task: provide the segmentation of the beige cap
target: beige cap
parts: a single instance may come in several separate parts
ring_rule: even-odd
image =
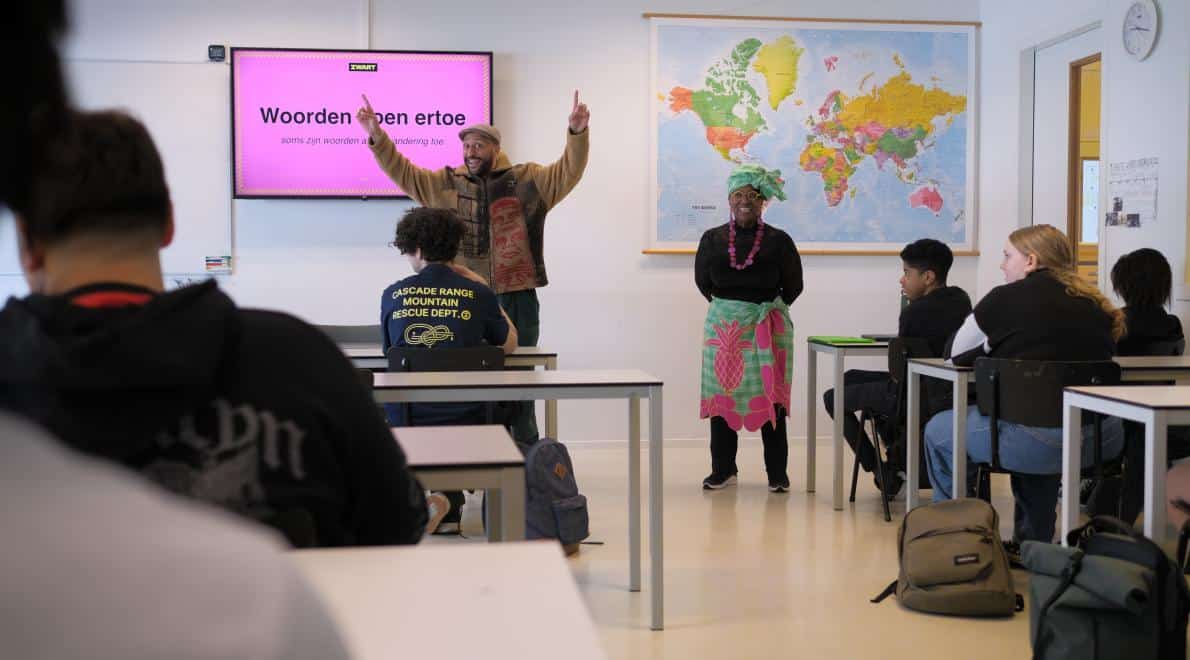
[[[477,133],[498,145],[501,141],[501,135],[498,129],[493,126],[486,124],[473,124],[462,129],[459,133],[459,139],[463,140],[468,133]]]

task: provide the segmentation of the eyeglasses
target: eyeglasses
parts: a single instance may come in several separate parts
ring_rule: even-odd
[[[748,191],[738,190],[731,193],[729,198],[732,202],[751,201],[762,200],[765,198],[761,194],[755,191]]]

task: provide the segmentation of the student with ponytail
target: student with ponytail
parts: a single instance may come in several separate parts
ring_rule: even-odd
[[[1001,267],[1007,283],[990,291],[978,304],[954,337],[951,353],[955,364],[970,365],[979,357],[1060,361],[1092,361],[1112,359],[1118,339],[1125,334],[1125,316],[1096,287],[1078,275],[1073,250],[1066,236],[1050,225],[1037,225],[1014,230],[1005,245]],[[1062,429],[1025,426],[999,421],[1000,464],[1012,472],[1012,487],[1016,502],[1014,540],[1052,541],[1055,529],[1057,497],[1061,471]],[[925,429],[927,463],[936,501],[949,498],[952,484],[952,411],[944,411],[931,419]],[[974,483],[973,464],[990,462],[990,425],[975,405],[969,407],[967,423],[968,468],[972,473],[968,483]],[[1110,418],[1103,423],[1103,457],[1117,457],[1122,447],[1122,430],[1118,419]],[[1083,463],[1090,464],[1093,448],[1090,442],[1084,445]]]

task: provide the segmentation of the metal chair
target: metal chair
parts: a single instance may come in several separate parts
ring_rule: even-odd
[[[979,412],[990,419],[990,462],[977,465],[977,495],[990,502],[990,474],[995,473],[1011,473],[1001,466],[999,454],[1000,441],[998,422],[1003,421],[1033,427],[1061,427],[1063,422],[1062,402],[1064,387],[1094,385],[1100,386],[1115,385],[1120,382],[1120,366],[1113,361],[1094,361],[1066,362],[981,358],[975,361],[976,395]],[[1102,458],[1102,416],[1093,414],[1094,432],[1093,448],[1094,464],[1091,469],[1098,479],[1103,479],[1104,465]]]
[[[396,346],[390,348],[386,355],[390,372],[437,372],[503,370],[505,354],[501,346],[484,345],[472,347],[426,349]],[[496,415],[496,402],[485,402],[485,423],[495,423]],[[412,403],[402,403],[406,426],[413,426]]]
[[[860,428],[869,429],[868,435],[873,441],[877,464],[875,476],[881,495],[884,520],[891,523],[889,502],[896,494],[889,493],[884,481],[884,461],[881,451],[882,445],[886,453],[890,448],[904,443],[907,399],[907,363],[910,358],[933,357],[927,340],[919,338],[894,338],[889,341],[888,354],[888,368],[891,381],[897,392],[892,415],[886,415],[879,411],[866,408],[860,410]],[[854,503],[860,466],[858,447],[853,466],[849,501]],[[926,402],[926,397],[921,397],[923,410]],[[923,415],[918,419],[926,420],[927,416]]]

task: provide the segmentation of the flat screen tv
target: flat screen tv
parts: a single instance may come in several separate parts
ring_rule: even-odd
[[[366,94],[386,131],[403,154],[420,167],[433,168],[462,164],[458,130],[472,123],[492,123],[492,53],[486,52],[364,51],[262,48],[231,48],[231,69],[233,192],[235,198],[395,198],[408,197],[378,166],[367,144],[367,136],[355,118]]]

